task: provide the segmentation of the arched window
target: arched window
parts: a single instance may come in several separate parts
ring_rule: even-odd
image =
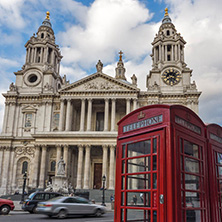
[[[57,161],[52,161],[51,164],[51,171],[54,172],[55,172],[56,162]]]
[[[25,160],[22,164],[22,173],[23,175],[26,171],[27,173],[28,167],[28,162],[26,161]]]

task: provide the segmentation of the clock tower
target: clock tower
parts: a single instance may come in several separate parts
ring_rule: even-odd
[[[197,88],[194,80],[191,84],[192,69],[188,68],[184,58],[184,48],[186,43],[182,36],[177,31],[169,16],[167,7],[165,10],[165,14],[158,32],[155,37],[152,43],[152,69],[147,77],[148,104],[177,104],[184,105],[190,108],[198,114],[198,100],[201,93],[197,89]]]

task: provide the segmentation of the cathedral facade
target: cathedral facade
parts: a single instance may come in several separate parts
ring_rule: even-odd
[[[64,178],[76,189],[83,190],[100,189],[102,185],[102,176],[106,176],[106,188],[114,191],[115,183],[115,164],[117,129],[117,122],[124,116],[137,108],[151,104],[179,104],[187,107],[198,113],[198,101],[201,93],[197,90],[195,82],[191,82],[192,70],[188,68],[184,60],[184,47],[186,43],[183,38],[176,30],[166,10],[161,26],[152,43],[152,68],[146,80],[147,91],[141,91],[137,86],[137,78],[134,74],[129,83],[125,76],[125,69],[121,51],[115,71],[115,78],[103,73],[103,63],[99,60],[96,66],[97,72],[75,82],[71,83],[65,77],[60,75],[60,64],[62,57],[59,47],[55,42],[55,38],[48,12],[45,19],[35,35],[31,37],[25,45],[26,49],[26,60],[21,70],[15,72],[16,81],[9,86],[9,91],[3,94],[5,98],[5,111],[0,142],[0,194],[10,194],[22,189],[23,183],[23,175],[26,171],[28,176],[27,185],[28,189],[45,188],[47,183],[58,175],[58,163],[62,156],[65,164]]]

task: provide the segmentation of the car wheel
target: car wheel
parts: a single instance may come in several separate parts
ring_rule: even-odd
[[[0,210],[0,213],[4,215],[5,215],[9,214],[10,210],[10,207],[7,205],[3,205]]]
[[[37,206],[35,206],[36,207],[33,207],[32,211],[35,215],[37,212],[36,210]]]
[[[67,212],[64,210],[60,210],[58,214],[57,213],[57,218],[58,218],[62,219],[67,217]]]
[[[95,214],[96,217],[100,217],[102,215],[102,211],[99,209],[97,209],[95,213]]]

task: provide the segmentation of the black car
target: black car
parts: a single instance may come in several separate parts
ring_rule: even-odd
[[[26,199],[22,206],[22,209],[31,213],[36,213],[36,209],[38,202],[42,202],[56,197],[63,196],[62,194],[54,192],[41,192],[37,191],[39,192],[35,192],[29,195],[28,199]]]

